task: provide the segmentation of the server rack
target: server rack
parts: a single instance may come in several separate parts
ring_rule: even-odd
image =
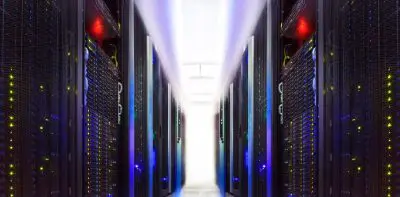
[[[267,44],[267,30],[268,26],[266,25],[267,19],[267,9],[264,9],[262,13],[254,33],[254,58],[253,62],[254,66],[253,83],[254,91],[253,96],[254,110],[253,108],[254,140],[254,157],[253,155],[254,165],[253,174],[254,178],[253,185],[253,196],[261,196],[259,197],[267,196],[267,174],[269,171],[267,157],[273,153],[267,152],[268,147],[267,140],[267,73]]]
[[[120,61],[120,30],[118,27],[120,3],[119,1],[87,0],[85,3],[85,33],[84,50],[83,85],[83,148],[84,152],[83,165],[83,196],[90,196],[96,195],[103,196],[111,196],[118,195],[118,177],[119,173],[118,169],[119,153],[119,124],[121,124],[120,110],[121,104],[118,98],[122,88]]]
[[[216,133],[217,131],[216,146],[217,153],[216,155],[217,183],[219,187],[222,194],[226,193],[225,192],[227,187],[229,187],[228,175],[227,171],[230,169],[228,167],[229,163],[227,153],[229,150],[229,140],[226,140],[229,135],[228,133],[230,125],[229,120],[230,115],[229,114],[229,110],[230,102],[229,98],[222,94],[222,98],[219,104],[218,108],[218,112],[216,115],[216,128],[217,126]]]
[[[134,168],[134,196],[149,196],[147,187],[148,183],[148,173],[147,175],[148,168],[147,159],[148,155],[147,150],[147,130],[148,126],[147,121],[147,85],[148,81],[147,68],[148,63],[147,52],[147,37],[145,27],[138,14],[137,10],[135,10],[134,17],[135,30],[134,39],[134,44],[135,48],[134,53],[134,82],[135,80],[134,87],[135,87],[134,94],[135,94],[134,101],[134,114],[135,118],[134,123],[134,128],[135,136],[134,143],[135,147],[134,162],[134,166],[129,166]]]
[[[316,65],[317,61],[316,48],[317,37],[314,36],[316,27],[316,0],[299,0],[293,1],[285,0],[280,2],[281,11],[281,26],[280,53],[281,61],[279,81],[279,88],[281,100],[279,109],[281,116],[280,121],[275,122],[282,124],[278,132],[282,132],[281,138],[282,142],[281,152],[283,156],[281,163],[284,166],[281,173],[283,186],[281,194],[285,196],[318,196],[318,155],[323,153],[318,150],[318,114],[317,69]]]
[[[323,22],[318,30],[325,32],[324,44],[320,54],[326,57],[325,83],[327,87],[326,96],[326,109],[325,113],[326,121],[332,124],[326,127],[326,154],[332,158],[324,161],[331,173],[326,173],[324,196],[400,196],[399,155],[399,70],[399,1],[369,0],[371,1],[325,1],[321,6],[325,12],[320,14],[320,18]]]
[[[254,163],[249,161],[249,147],[248,122],[252,121],[252,116],[250,116],[249,108],[250,104],[248,98],[252,98],[248,91],[252,83],[248,80],[253,78],[249,74],[249,65],[252,65],[252,55],[248,53],[253,49],[252,44],[248,45],[241,60],[240,66],[233,81],[230,85],[226,95],[223,95],[218,108],[218,112],[215,116],[216,144],[216,166],[217,184],[220,188],[222,193],[228,193],[235,196],[248,196],[248,188],[252,185],[248,182],[249,178],[249,164]]]
[[[172,108],[176,108],[179,106],[173,106],[174,99],[171,87],[161,65],[156,52],[153,47],[153,79],[154,83],[153,96],[153,123],[154,137],[153,144],[155,161],[154,172],[154,196],[167,196],[176,191],[176,187],[173,187],[173,183],[176,179],[177,175],[173,173],[173,165],[178,164],[174,159],[176,156],[178,149],[175,149],[179,146],[173,144],[181,144],[180,146],[184,148],[184,117],[181,109],[177,109],[173,110]],[[181,182],[178,186],[182,185],[184,181],[184,167],[183,163],[184,159],[184,149],[181,148],[181,160],[180,158],[181,164],[180,170],[181,174]],[[176,135],[175,132],[179,132]]]
[[[227,143],[226,152],[226,192],[230,193],[236,196],[240,196],[241,189],[240,188],[240,181],[242,176],[244,164],[240,161],[244,160],[241,142],[242,138],[243,138],[241,128],[240,114],[241,112],[240,105],[242,95],[240,86],[241,80],[241,66],[240,69],[237,73],[232,84],[230,84],[229,91],[229,129],[226,133],[226,145]]]
[[[172,139],[171,148],[171,153],[172,167],[171,171],[172,193],[176,193],[179,194],[185,182],[185,173],[184,171],[185,167],[184,163],[185,155],[184,147],[185,139],[185,123],[184,112],[180,103],[179,99],[175,97],[172,101],[171,108],[170,113],[171,111],[171,123],[170,121],[171,129],[171,141]]]
[[[55,195],[62,196],[75,195],[79,190],[79,183],[77,183],[77,170],[76,165],[79,161],[77,151],[73,148],[77,142],[75,118],[76,114],[74,90],[76,90],[75,71],[80,65],[75,60],[78,54],[77,44],[79,40],[77,21],[79,16],[75,9],[79,6],[77,1],[64,2],[60,1],[33,1],[8,0],[0,2],[0,18],[0,48],[1,108],[2,122],[0,129],[2,133],[0,149],[1,160],[0,185],[0,194],[10,196],[48,196]]]

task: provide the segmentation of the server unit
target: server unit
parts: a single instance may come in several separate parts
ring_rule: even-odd
[[[184,155],[183,145],[184,141],[184,118],[182,109],[179,100],[175,98],[172,92],[171,86],[162,68],[162,65],[150,37],[148,36],[143,23],[139,15],[135,12],[135,50],[134,54],[135,62],[134,70],[135,74],[135,89],[134,93],[135,97],[134,126],[135,161],[133,166],[135,170],[134,183],[134,195],[139,197],[164,196],[168,196],[181,188],[184,181],[184,167],[183,163]]]
[[[227,135],[227,131],[229,131],[229,102],[229,98],[222,94],[222,98],[218,106],[218,112],[216,115],[216,132],[217,136],[216,141],[216,160],[217,178],[216,180],[221,192],[221,193],[225,193],[226,189],[227,179],[227,170],[228,170],[227,166],[228,164],[226,154],[227,156],[227,149],[229,145],[228,141],[226,139]]]
[[[251,55],[249,55],[249,48],[247,47],[241,60],[240,66],[233,81],[230,85],[228,91],[219,104],[219,110],[215,117],[216,123],[216,155],[217,183],[223,193],[228,193],[235,196],[248,196],[249,178],[249,165],[253,162],[249,162],[249,148],[248,123],[252,118],[249,114],[249,108],[250,104],[247,99],[251,97],[248,90],[251,89],[249,80],[249,68]],[[248,45],[251,49],[252,44]]]
[[[148,183],[148,170],[147,136],[147,131],[148,127],[147,118],[147,107],[148,103],[147,94],[147,86],[148,80],[147,69],[148,61],[147,54],[148,48],[146,31],[144,25],[139,16],[137,11],[135,9],[134,22],[135,26],[134,43],[135,47],[134,54],[134,74],[135,72],[134,81],[135,79],[134,88],[135,86],[134,95],[135,93],[134,102],[134,128],[135,136],[134,143],[135,147],[134,160],[134,166],[135,170],[134,177],[134,196],[149,196],[147,187]]]
[[[118,195],[118,174],[119,126],[120,122],[119,111],[119,94],[122,87],[118,52],[120,47],[120,34],[117,22],[120,19],[116,12],[119,8],[119,1],[110,2],[106,2],[102,0],[87,0],[85,3],[85,34],[84,49],[83,94],[84,119],[83,120],[83,147],[84,151],[83,168],[83,190],[84,196],[113,196]],[[114,13],[109,9],[111,5],[114,9]]]
[[[321,195],[328,196],[400,196],[400,153],[399,139],[400,134],[399,123],[399,75],[400,71],[399,64],[400,60],[399,49],[399,1],[374,0],[366,1],[326,1],[323,5],[325,12],[319,16],[323,22],[319,31],[325,34],[321,52],[325,59],[326,107],[324,113],[326,124],[332,124],[325,126],[325,158],[332,157],[323,161],[329,172],[325,174],[324,191]]]
[[[167,196],[175,192],[178,188],[182,186],[184,181],[184,167],[183,163],[184,159],[184,126],[184,116],[181,107],[175,103],[177,103],[172,92],[171,86],[162,68],[155,49],[153,47],[153,109],[153,158],[154,162],[153,187],[153,196]]]
[[[75,147],[77,136],[75,124],[76,120],[75,96],[76,86],[74,70],[80,65],[74,60],[78,56],[77,42],[78,38],[76,20],[78,16],[75,8],[79,6],[75,1],[65,2],[55,0],[45,1],[37,1],[5,0],[0,2],[0,96],[0,133],[0,195],[5,196],[62,196],[75,195],[79,190],[76,175],[77,153]]]
[[[282,61],[280,70],[279,87],[282,102],[280,107],[281,117],[279,121],[282,125],[279,132],[283,133],[282,139],[283,145],[280,150],[283,155],[282,165],[284,166],[281,176],[283,176],[283,188],[282,195],[287,196],[318,196],[318,124],[317,92],[316,45],[317,39],[311,35],[315,33],[316,19],[316,0],[298,0],[296,1],[281,1],[282,14],[281,45],[281,53]]]

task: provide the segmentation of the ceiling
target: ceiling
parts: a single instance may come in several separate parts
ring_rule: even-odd
[[[236,69],[249,37],[250,37],[255,26],[258,18],[267,0],[136,0],[136,4],[143,19],[167,74],[172,82],[176,95],[183,99],[185,106],[198,105],[213,105],[218,99],[230,80],[232,75]]]

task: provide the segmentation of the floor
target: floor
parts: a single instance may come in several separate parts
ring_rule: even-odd
[[[170,196],[171,197],[220,197],[219,189],[216,187],[205,187],[201,186],[199,187],[184,187],[181,192],[180,195],[175,194]],[[228,197],[228,195],[225,196]]]

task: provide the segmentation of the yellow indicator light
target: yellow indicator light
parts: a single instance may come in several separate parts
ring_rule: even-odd
[[[392,124],[390,123],[388,123],[387,127],[390,128],[392,127]]]
[[[393,148],[390,146],[388,146],[388,150],[391,150]]]
[[[10,97],[9,100],[11,102],[15,101],[14,100],[13,97]]]
[[[388,176],[391,176],[392,174],[391,170],[390,172],[389,170],[387,173]]]
[[[10,87],[13,87],[14,85],[13,81],[12,83],[11,81],[9,84]]]
[[[12,94],[15,92],[12,90],[10,90],[9,93]]]
[[[40,126],[39,129],[42,130],[45,128],[42,126]]]
[[[391,77],[393,76],[389,74],[387,77],[389,79],[393,78]]]
[[[392,98],[390,97],[388,97],[387,101],[388,99],[388,102],[392,101]]]
[[[67,55],[70,56],[71,54],[71,52],[68,52]]]
[[[363,128],[360,126],[358,126],[357,129],[360,130]]]
[[[13,128],[14,126],[13,122],[12,124],[11,122],[9,125],[10,128]]]
[[[390,87],[392,85],[391,82],[388,82],[387,86]]]
[[[362,166],[358,166],[357,169],[359,171],[361,171],[362,168],[360,167]]]
[[[44,86],[42,85],[40,85],[40,89],[43,90],[44,88]]]
[[[69,91],[70,90],[70,86],[67,86],[67,90]]]
[[[389,163],[387,167],[390,168],[393,166],[390,164]]]
[[[44,167],[42,165],[39,169],[41,170],[39,171],[43,171],[44,169]]]
[[[393,92],[390,90],[388,90],[388,94],[391,94]]]
[[[10,168],[14,168],[14,165],[12,164],[9,165]]]
[[[12,79],[10,80],[14,79],[14,76],[13,75],[9,75],[9,79]]]
[[[9,149],[12,150],[13,150],[13,146],[9,146]]]
[[[390,116],[388,116],[387,119],[390,120],[393,118]]]
[[[13,170],[12,172],[11,170],[9,173],[10,176],[13,176],[14,174]]]
[[[356,157],[354,157],[353,156],[352,161],[356,161]]]

